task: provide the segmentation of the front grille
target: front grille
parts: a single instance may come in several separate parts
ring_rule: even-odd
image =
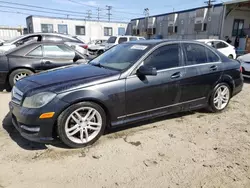
[[[23,94],[19,89],[14,86],[12,90],[12,102],[19,105],[21,104],[23,98]]]

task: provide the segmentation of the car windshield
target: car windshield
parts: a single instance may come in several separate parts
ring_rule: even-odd
[[[126,70],[129,67],[139,60],[139,58],[143,55],[150,49],[150,45],[140,44],[133,44],[126,43],[115,46],[96,58],[89,62],[89,63],[93,65],[115,70],[122,71]]]

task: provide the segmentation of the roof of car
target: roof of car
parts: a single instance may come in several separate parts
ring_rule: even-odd
[[[198,39],[200,40],[196,40],[200,42],[205,42],[218,41],[223,41],[219,39]],[[225,42],[225,41],[224,40],[224,42]]]
[[[150,45],[155,45],[163,43],[172,42],[189,42],[196,43],[200,43],[200,41],[190,40],[186,40],[170,39],[152,39],[148,40],[143,40],[131,41],[127,43],[141,44]]]

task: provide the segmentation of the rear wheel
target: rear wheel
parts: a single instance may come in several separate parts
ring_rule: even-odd
[[[59,116],[58,120],[57,131],[58,129],[58,134],[63,143],[70,147],[75,148],[85,147],[86,146],[92,144],[99,139],[99,138],[103,133],[105,129],[106,125],[106,115],[104,110],[100,106],[95,103],[89,102],[82,102],[73,105],[68,108]]]
[[[214,89],[209,101],[209,110],[213,112],[219,112],[224,110],[228,105],[230,100],[231,94],[231,90],[228,84],[226,83],[219,83]]]
[[[17,69],[12,72],[11,73],[9,76],[9,84],[12,88],[14,86],[16,82],[23,78],[31,75],[34,74],[31,70],[25,69]]]

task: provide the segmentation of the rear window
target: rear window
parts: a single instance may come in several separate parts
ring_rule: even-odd
[[[107,42],[108,43],[115,43],[117,38],[118,37],[110,37]]]
[[[119,38],[118,44],[119,43],[120,44],[126,42],[127,42],[127,37],[123,37]]]
[[[130,37],[129,40],[132,41],[136,41],[138,39],[135,37]]]

